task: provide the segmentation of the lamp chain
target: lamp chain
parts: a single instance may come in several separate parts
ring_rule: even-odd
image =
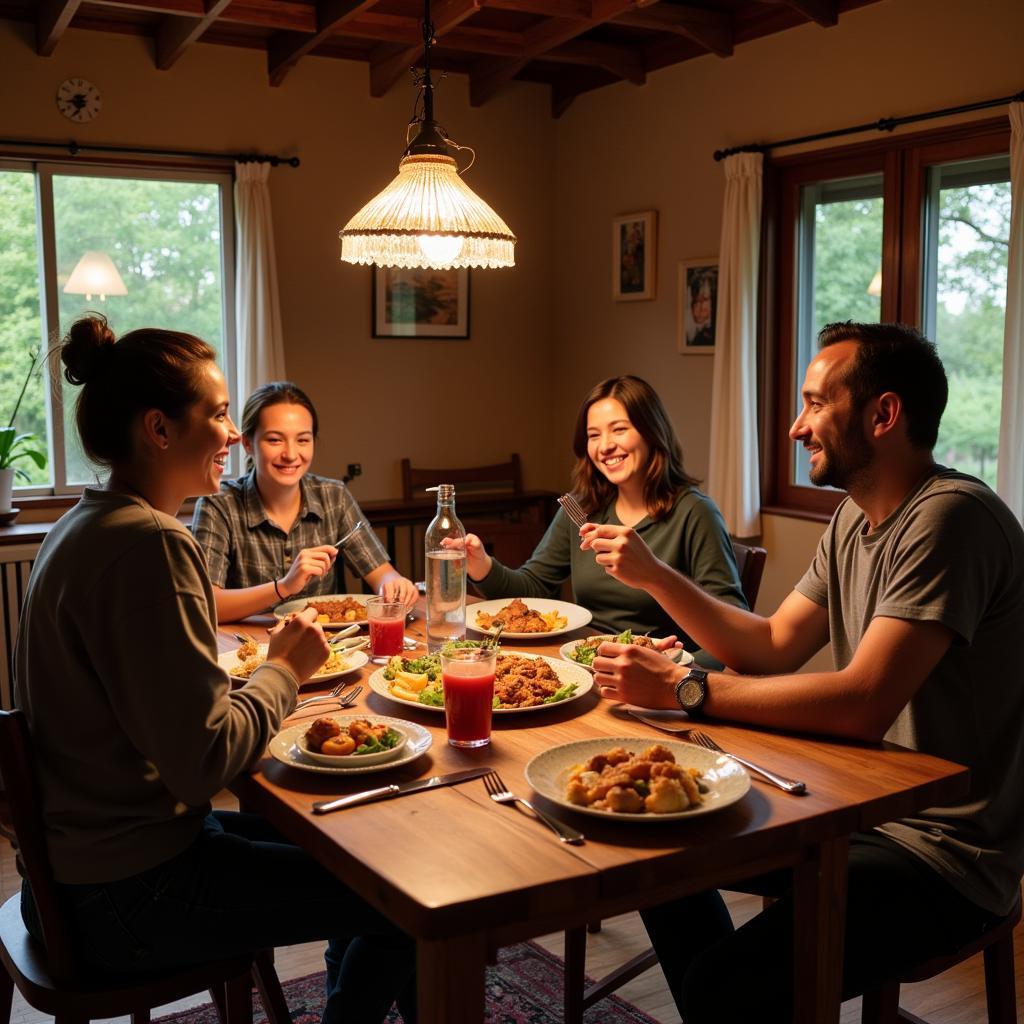
[[[424,0],[424,17],[423,26],[424,56],[423,60],[424,72],[423,76],[424,118],[426,122],[433,122],[433,86],[431,77],[430,58],[431,47],[433,43],[434,27],[430,15],[430,0]]]

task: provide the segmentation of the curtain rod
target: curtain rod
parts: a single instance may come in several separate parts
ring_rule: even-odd
[[[773,149],[790,146],[874,130],[885,132],[890,132],[900,125],[1004,105],[1017,101],[1024,102],[1024,90],[1014,95],[895,118],[882,118],[877,121],[829,131],[763,144],[755,143],[714,151],[714,161],[720,161],[729,156],[740,153],[753,152],[765,153]]]
[[[82,143],[72,140],[65,142],[13,139],[0,139],[0,146],[8,145],[49,149],[65,149],[73,157],[79,153],[87,151],[210,160],[227,160],[243,163],[251,162],[268,163],[275,167],[280,166],[298,167],[301,161],[297,156],[285,157],[252,152],[232,154],[177,150],[130,146],[105,145]]]

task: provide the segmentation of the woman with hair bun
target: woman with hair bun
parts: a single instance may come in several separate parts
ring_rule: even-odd
[[[729,536],[717,505],[697,488],[697,481],[685,472],[680,445],[660,397],[647,382],[633,375],[602,380],[584,399],[577,414],[573,444],[576,461],[572,473],[572,491],[592,523],[618,525],[636,534],[660,559],[684,573],[709,592],[739,607],[746,607]],[[485,597],[556,597],[564,580],[571,579],[575,601],[592,611],[595,625],[603,632],[616,634],[626,629],[664,637],[680,629],[648,593],[626,586],[607,574],[591,552],[580,550],[580,534],[561,508],[528,562],[515,571],[488,556],[476,534],[466,536],[468,576]],[[695,644],[683,633],[684,646],[693,651]]]
[[[318,432],[318,416],[310,398],[296,385],[288,381],[272,381],[257,388],[245,403],[241,424],[242,443],[246,450],[249,472],[239,479],[223,481],[220,493],[200,499],[194,512],[193,531],[207,557],[220,621],[233,621],[264,611],[280,601],[337,592],[335,561],[339,553],[333,542],[348,535],[342,554],[352,570],[385,599],[412,606],[418,597],[414,584],[395,570],[378,538],[368,525],[351,534],[363,514],[343,482],[309,473]]]
[[[49,859],[67,911],[81,963],[96,973],[144,973],[281,945],[329,938],[326,1021],[381,1020],[401,992],[405,1019],[410,1021],[414,949],[408,938],[297,847],[286,842],[256,815],[211,811],[211,799],[260,756],[295,702],[297,688],[326,660],[328,647],[311,609],[273,631],[266,662],[236,691],[218,664],[214,599],[201,550],[175,515],[187,496],[216,491],[230,448],[240,437],[229,415],[227,390],[210,345],[191,335],[148,327],[115,338],[103,317],[90,316],[73,323],[60,351],[68,383],[81,388],[74,413],[84,452],[110,472],[105,486],[85,489],[81,501],[57,522],[42,545],[28,585],[15,656],[15,703],[24,710],[33,739]],[[42,942],[33,896],[25,883],[21,908],[28,930]]]

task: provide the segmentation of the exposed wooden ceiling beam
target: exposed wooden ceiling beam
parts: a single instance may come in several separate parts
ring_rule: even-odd
[[[734,50],[734,29],[731,16],[725,12],[696,7],[660,5],[643,10],[631,10],[617,17],[614,23],[633,27],[673,33],[687,37],[721,58],[731,56]]]
[[[619,78],[641,86],[646,80],[646,70],[642,54],[633,48],[587,40],[574,40],[544,54],[544,59],[561,63],[602,68]]]
[[[61,37],[68,27],[82,0],[42,0],[38,5],[36,24],[37,31],[36,44],[37,54],[41,56],[51,56]]]
[[[218,18],[229,5],[232,0],[206,0],[204,15],[199,18],[184,17],[172,15],[166,16],[160,20],[155,39],[156,65],[159,70],[168,70],[192,44],[199,40],[204,33]]]
[[[589,18],[548,18],[524,32],[524,51],[519,57],[499,62],[480,62],[470,77],[470,101],[473,106],[481,105],[491,98],[531,61],[578,37],[598,25],[614,18],[631,9],[648,6],[657,0],[591,0],[591,13]]]
[[[397,48],[381,46],[376,53],[371,55],[370,66],[370,92],[372,97],[381,97],[397,82],[402,75],[417,59],[424,50],[421,43],[414,46]],[[431,9],[435,41],[481,9],[482,0],[443,0]]]
[[[592,9],[591,0],[484,0],[484,6],[489,9],[509,11],[542,15],[548,17],[589,17]]]
[[[316,31],[310,34],[283,32],[275,34],[268,42],[268,72],[271,85],[280,85],[289,71],[299,60],[336,31],[339,26],[373,4],[377,0],[318,0],[316,7]]]
[[[836,25],[838,21],[838,0],[777,0],[785,5],[797,11],[810,20],[814,21],[823,27],[830,27]]]

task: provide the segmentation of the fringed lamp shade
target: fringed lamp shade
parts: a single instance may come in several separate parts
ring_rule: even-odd
[[[341,259],[346,262],[406,268],[425,267],[440,269],[471,267],[498,268],[514,266],[515,237],[505,222],[459,177],[455,158],[437,153],[411,153],[400,161],[399,173],[387,187],[356,213],[341,231]]]
[[[84,294],[89,302],[93,294],[97,294],[103,300],[109,295],[123,296],[127,294],[127,290],[116,267],[108,255],[101,251],[86,251],[76,265],[63,289],[66,294]]]

